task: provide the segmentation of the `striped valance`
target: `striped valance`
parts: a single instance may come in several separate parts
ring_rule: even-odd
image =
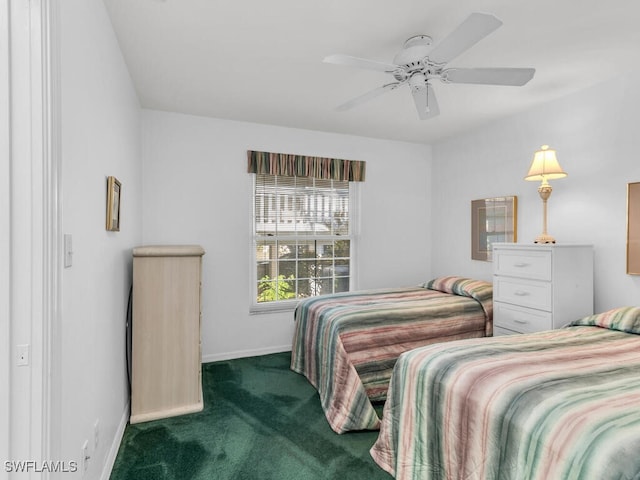
[[[354,181],[365,181],[365,161],[348,160],[278,153],[254,151],[248,150],[248,173],[253,173],[288,176],[311,177],[323,179]]]

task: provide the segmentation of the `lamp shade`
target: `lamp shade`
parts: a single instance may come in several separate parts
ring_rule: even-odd
[[[527,175],[524,179],[528,181],[542,181],[562,178],[567,176],[559,164],[556,155],[556,150],[550,149],[548,145],[543,145],[540,150],[535,152],[534,157]]]

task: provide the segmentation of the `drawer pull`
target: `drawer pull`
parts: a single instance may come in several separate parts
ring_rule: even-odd
[[[525,296],[529,295],[529,292],[525,291],[521,291],[519,290],[514,292],[514,295],[519,296]]]
[[[514,322],[518,324],[523,325],[528,324],[529,322],[525,320],[514,319]]]
[[[531,264],[524,262],[519,262],[514,264],[514,267],[516,267],[520,268],[529,266]]]

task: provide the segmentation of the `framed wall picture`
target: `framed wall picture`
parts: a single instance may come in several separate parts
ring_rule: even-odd
[[[480,199],[471,201],[472,224],[471,253],[471,259],[486,261],[492,261],[492,245],[497,242],[517,242],[517,196],[512,196]]]
[[[629,183],[627,187],[627,265],[626,270],[627,274],[636,275],[640,275],[640,181],[633,183]]]
[[[109,231],[120,231],[120,216],[121,194],[121,184],[114,176],[109,176],[107,179],[107,212],[106,229]]]

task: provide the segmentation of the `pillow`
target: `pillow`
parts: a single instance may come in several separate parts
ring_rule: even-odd
[[[631,307],[620,307],[597,314],[585,317],[581,319],[572,322],[569,326],[595,326],[630,333],[640,334],[640,307]]]
[[[445,277],[438,277],[421,285],[421,287],[450,294],[469,297],[475,299],[482,307],[485,313],[486,318],[490,321],[493,316],[493,304],[492,300],[493,290],[491,282],[456,276],[447,276]]]
[[[493,293],[493,286],[491,282],[456,276],[448,276],[446,277],[438,277],[421,285],[421,287],[450,294],[469,297],[477,301],[481,306],[484,312],[486,321],[486,335],[491,337],[493,329],[492,319],[493,317],[493,303],[492,299]]]
[[[489,282],[456,276],[447,276],[445,277],[438,277],[421,285],[423,287],[428,289],[440,291],[446,293],[470,297],[478,299],[484,299],[487,295],[492,296],[492,284]]]

